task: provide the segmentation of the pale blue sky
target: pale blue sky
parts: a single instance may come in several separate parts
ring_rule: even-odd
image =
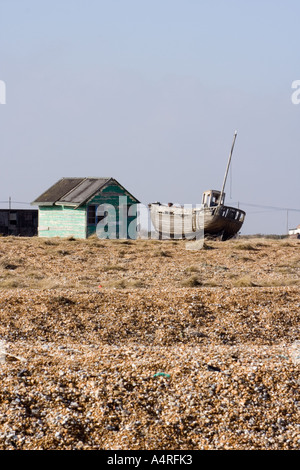
[[[164,202],[199,203],[203,190],[221,187],[234,132],[238,131],[231,176],[227,186],[227,203],[238,203],[248,212],[242,233],[285,233],[287,224],[287,212],[254,207],[249,204],[299,209],[288,213],[290,229],[300,224],[299,183],[300,106],[292,103],[292,82],[300,78],[299,49],[299,35],[300,2],[292,0],[150,0],[0,0],[0,79],[6,82],[6,105],[0,105],[0,153],[2,161],[0,200],[5,201],[10,195],[14,201],[29,202],[63,176],[113,176],[145,204],[158,200]]]

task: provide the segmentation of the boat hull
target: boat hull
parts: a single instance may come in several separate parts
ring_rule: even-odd
[[[169,206],[156,203],[150,205],[151,220],[155,229],[159,234],[160,238],[169,239],[167,238],[180,239],[192,239],[205,237],[208,238],[219,238],[222,240],[227,240],[235,236],[239,231],[243,224],[245,216],[245,212],[239,209],[223,205],[214,207],[201,207],[196,209],[180,207]]]
[[[206,209],[204,235],[207,237],[220,238],[224,241],[233,238],[240,230],[243,224],[245,217],[245,212],[239,209],[234,208],[227,206],[222,206],[213,211],[210,207],[207,211]]]

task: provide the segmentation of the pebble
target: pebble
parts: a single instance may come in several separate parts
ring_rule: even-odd
[[[43,262],[53,279],[59,281],[62,272],[66,280],[63,288],[34,286],[0,290],[0,341],[3,347],[0,365],[1,384],[0,395],[0,450],[60,450],[143,449],[178,450],[299,450],[299,364],[297,360],[299,341],[299,292],[297,286],[235,287],[231,277],[244,268],[237,258],[249,258],[253,275],[256,270],[274,281],[278,263],[287,262],[288,256],[293,257],[295,277],[298,245],[284,248],[282,244],[260,247],[257,241],[257,251],[237,250],[238,243],[215,245],[215,249],[196,253],[183,251],[180,244],[168,245],[169,257],[151,256],[151,245],[115,244],[97,246],[97,242],[66,242],[66,250],[78,252],[79,261],[57,254],[58,245],[44,245],[42,240],[0,240],[0,250],[7,258],[9,244],[26,261],[17,263],[13,254],[10,262],[19,266],[11,275],[16,279],[29,269],[43,270]],[[216,283],[222,279],[223,285],[188,288],[180,285],[185,268],[206,262],[207,279],[214,270]],[[107,285],[109,278],[120,275],[131,284],[131,272],[143,277],[147,288],[117,288]],[[127,270],[100,271],[108,255],[111,265],[127,261]],[[85,283],[84,275],[97,287],[103,274],[101,293]],[[218,263],[229,269],[213,269]],[[234,264],[228,247],[235,252]]]

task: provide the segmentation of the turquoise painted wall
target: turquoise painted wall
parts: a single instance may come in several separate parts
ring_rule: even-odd
[[[128,192],[114,183],[104,188],[103,190],[93,197],[93,199],[89,201],[88,205],[96,205],[96,206],[108,204],[115,208],[116,212],[108,215],[106,219],[107,224],[109,224],[112,229],[114,222],[111,217],[115,215],[116,229],[116,238],[136,238],[132,235],[135,231],[136,225],[134,225],[136,217],[127,215],[124,221],[126,223],[126,227],[122,227],[121,224],[119,214],[119,207],[120,203],[125,204],[129,207],[133,205],[135,208],[135,201]],[[88,237],[96,233],[96,224],[91,225],[87,225],[87,231]],[[128,228],[130,224],[130,232]],[[133,207],[133,214],[135,212]]]
[[[86,208],[84,207],[74,210],[74,208],[66,206],[39,206],[39,228],[38,233],[40,237],[68,237],[72,236],[75,238],[86,238]]]

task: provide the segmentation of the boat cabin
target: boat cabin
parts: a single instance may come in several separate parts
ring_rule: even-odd
[[[202,203],[204,206],[205,207],[211,207],[219,205],[219,202],[221,197],[221,193],[220,191],[212,190],[208,190],[203,193],[202,199]],[[224,203],[225,197],[225,193],[223,193],[222,198],[220,204],[223,205]]]

